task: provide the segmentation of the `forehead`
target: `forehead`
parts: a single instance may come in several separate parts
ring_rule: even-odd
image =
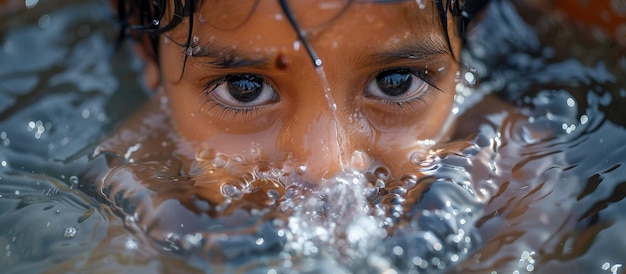
[[[395,31],[392,27],[425,31],[437,29],[438,15],[436,6],[434,2],[415,0],[406,1],[398,0],[285,0],[286,9],[282,9],[279,0],[210,0],[201,2],[197,8],[194,22],[217,31],[240,31],[259,27],[258,22],[286,21],[287,13],[293,16],[301,30],[309,34],[322,31],[332,25],[345,24],[354,29],[362,29],[374,26],[385,26],[389,32]],[[262,27],[271,27],[271,24],[263,24]]]
[[[348,12],[357,10],[375,5],[376,9],[366,16],[371,17],[393,11],[406,16],[422,14],[421,18],[426,19],[430,18],[433,13],[425,11],[431,10],[435,10],[435,3],[426,4],[420,0],[415,1],[401,0],[285,0],[286,7],[289,11],[296,19],[299,25],[306,27],[314,27],[330,23]],[[210,22],[210,24],[222,29],[233,28],[242,24],[256,13],[263,14],[279,19],[284,16],[283,11],[279,7],[279,0],[212,0],[203,2],[198,6],[198,11],[204,21]]]

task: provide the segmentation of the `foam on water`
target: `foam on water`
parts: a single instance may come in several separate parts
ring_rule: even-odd
[[[414,172],[394,179],[383,165],[371,165],[362,172],[341,173],[313,187],[302,179],[302,167],[296,163],[265,163],[205,150],[188,159],[183,155],[176,155],[177,160],[168,157],[169,151],[154,152],[141,136],[167,136],[171,130],[165,114],[157,106],[151,114],[150,126],[137,129],[127,128],[100,146],[101,157],[107,156],[111,169],[99,185],[99,193],[126,222],[126,226],[136,233],[145,234],[156,249],[165,249],[182,256],[187,256],[205,267],[207,262],[218,262],[232,268],[248,267],[273,269],[281,272],[302,271],[381,271],[395,269],[399,271],[424,271],[445,269],[458,264],[480,245],[481,237],[473,226],[482,211],[482,207],[496,188],[485,173],[480,177],[479,169],[485,170],[494,157],[495,132],[487,127],[472,141],[451,144],[447,147],[435,147],[423,156],[414,156]],[[184,142],[171,134],[163,139],[149,138],[149,142],[159,144],[163,142],[175,144]],[[124,156],[125,146],[135,147],[137,140],[146,144],[134,150],[132,163]],[[261,263],[256,263],[259,257],[267,258]],[[167,161],[158,160],[168,156]]]
[[[246,272],[279,273],[313,272],[352,273],[374,272],[419,273],[427,272],[504,273],[580,271],[585,273],[618,272],[626,261],[623,237],[626,181],[624,104],[623,71],[608,61],[590,63],[568,57],[562,50],[544,48],[535,32],[506,1],[495,1],[486,14],[486,26],[477,30],[464,57],[472,67],[458,76],[477,88],[458,82],[455,99],[458,115],[479,106],[487,94],[500,91],[516,108],[484,115],[475,135],[439,145],[424,139],[425,148],[407,159],[407,174],[392,178],[388,169],[360,150],[341,162],[343,167],[358,167],[359,173],[347,168],[317,185],[302,180],[307,168],[296,161],[264,162],[208,149],[190,152],[184,141],[173,134],[163,98],[155,97],[135,118],[103,140],[97,141],[125,115],[136,83],[116,92],[113,72],[132,66],[124,62],[112,71],[108,57],[86,53],[103,51],[106,36],[98,31],[83,37],[82,20],[95,20],[99,6],[79,4],[35,17],[25,26],[2,30],[0,63],[15,66],[0,66],[0,135],[0,266],[7,272]],[[65,44],[54,38],[69,30],[81,42]],[[339,145],[343,144],[340,128],[336,128]],[[31,11],[47,6],[41,1]]]

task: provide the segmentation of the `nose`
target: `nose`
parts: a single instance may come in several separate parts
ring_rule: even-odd
[[[328,104],[324,97],[310,100],[297,106],[292,112],[281,130],[280,141],[281,150],[294,156],[298,161],[303,163],[306,168],[304,175],[306,182],[315,184],[323,179],[331,177],[344,169],[350,168],[347,163],[355,149],[347,135],[346,123],[342,122],[340,115]]]

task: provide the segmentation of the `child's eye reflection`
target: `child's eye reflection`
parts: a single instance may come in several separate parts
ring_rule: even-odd
[[[250,114],[265,106],[279,102],[280,98],[279,94],[268,82],[263,76],[250,73],[240,73],[227,75],[206,85],[204,92],[212,106],[204,110],[209,111],[216,107],[220,107],[224,113],[234,112],[236,117],[241,111]],[[438,88],[432,82],[427,74],[412,68],[395,68],[380,71],[366,84],[362,95],[368,98],[377,100],[383,103],[390,104],[402,107],[420,99],[427,92],[429,87]]]
[[[377,98],[384,100],[390,100],[399,101],[412,99],[417,96],[419,96],[425,91],[428,83],[420,79],[425,77],[409,69],[401,69],[386,70],[379,73],[374,79],[370,81],[365,91],[365,96]]]
[[[207,93],[213,97],[217,102],[225,107],[238,108],[254,108],[278,101],[278,95],[270,85],[261,76],[253,74],[230,74],[216,81],[212,82],[207,85]]]

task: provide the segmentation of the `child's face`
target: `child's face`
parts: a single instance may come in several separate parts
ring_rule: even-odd
[[[356,1],[337,20],[325,23],[342,9],[336,5],[340,0],[306,1],[300,0],[290,1],[290,6],[301,28],[307,32],[307,39],[323,62],[324,78],[315,68],[304,47],[276,1],[261,0],[249,19],[243,22],[247,11],[239,1],[206,2],[199,6],[194,21],[191,52],[181,79],[185,49],[174,42],[183,43],[187,35],[188,19],[160,39],[160,66],[162,82],[169,100],[176,129],[182,137],[224,154],[244,156],[247,160],[280,161],[290,158],[307,166],[307,177],[312,180],[330,176],[340,170],[340,159],[354,160],[349,168],[362,169],[367,165],[360,156],[367,154],[371,162],[385,165],[397,176],[413,152],[419,150],[425,140],[440,140],[447,135],[446,123],[451,115],[455,82],[458,64],[449,51],[434,3],[429,3],[422,10],[414,0],[395,4],[369,4]],[[451,41],[455,56],[459,56],[459,40],[450,29]],[[335,112],[329,101],[336,105]]]

